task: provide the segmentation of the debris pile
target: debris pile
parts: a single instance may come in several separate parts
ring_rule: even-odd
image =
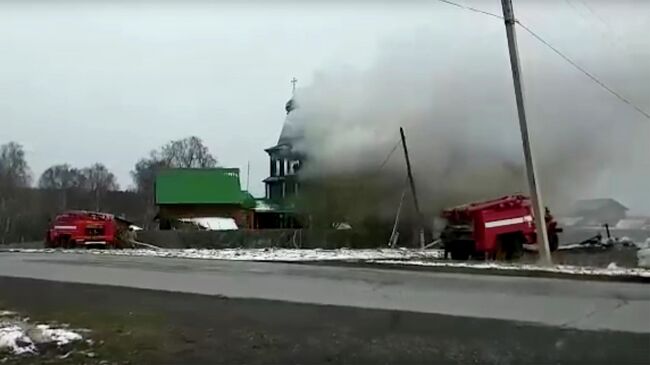
[[[615,246],[624,247],[640,247],[641,243],[636,242],[628,237],[603,237],[601,233],[594,235],[594,236],[577,243],[569,244],[560,246],[558,250],[569,250],[581,248],[604,248],[602,249],[610,248]]]

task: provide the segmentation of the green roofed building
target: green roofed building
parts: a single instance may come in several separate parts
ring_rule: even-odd
[[[169,228],[169,220],[174,219],[212,217],[234,218],[239,228],[252,228],[253,222],[253,209],[257,203],[250,193],[241,190],[239,168],[207,168],[205,169],[166,169],[158,172],[155,183],[155,203],[159,210],[158,216],[160,221],[161,229]]]

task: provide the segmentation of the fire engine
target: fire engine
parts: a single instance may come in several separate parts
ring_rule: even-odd
[[[117,245],[117,224],[113,215],[99,212],[81,211],[69,211],[58,215],[51,223],[46,235],[45,243],[46,247],[53,247],[72,248],[80,246],[88,246],[93,245],[100,246],[113,247]]]
[[[446,219],[447,224],[440,236],[446,255],[450,254],[453,260],[466,260],[471,257],[482,258],[514,259],[523,253],[524,247],[530,245],[535,248],[537,239],[531,204],[529,197],[522,195],[511,195],[496,199],[463,205],[447,209],[442,212],[442,216]],[[556,251],[559,241],[558,234],[561,230],[548,209],[546,209],[545,219],[551,251]]]

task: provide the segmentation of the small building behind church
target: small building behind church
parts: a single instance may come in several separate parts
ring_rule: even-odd
[[[576,201],[571,207],[568,219],[574,219],[573,226],[599,226],[606,223],[612,226],[617,225],[619,221],[624,220],[627,214],[628,208],[616,200],[609,198],[601,198],[599,199],[589,199]]]

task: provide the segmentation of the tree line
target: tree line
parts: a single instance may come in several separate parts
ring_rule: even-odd
[[[67,163],[53,165],[40,174],[35,184],[26,153],[22,145],[13,141],[0,145],[0,243],[35,240],[43,236],[49,219],[58,212],[71,209],[101,210],[121,215],[146,227],[151,225],[155,216],[154,195],[153,189],[156,173],[162,168],[208,168],[217,166],[217,161],[199,137],[193,136],[171,141],[150,153],[136,162],[131,173],[134,187],[121,191],[115,175],[103,164],[98,162],[86,167],[77,168]]]

